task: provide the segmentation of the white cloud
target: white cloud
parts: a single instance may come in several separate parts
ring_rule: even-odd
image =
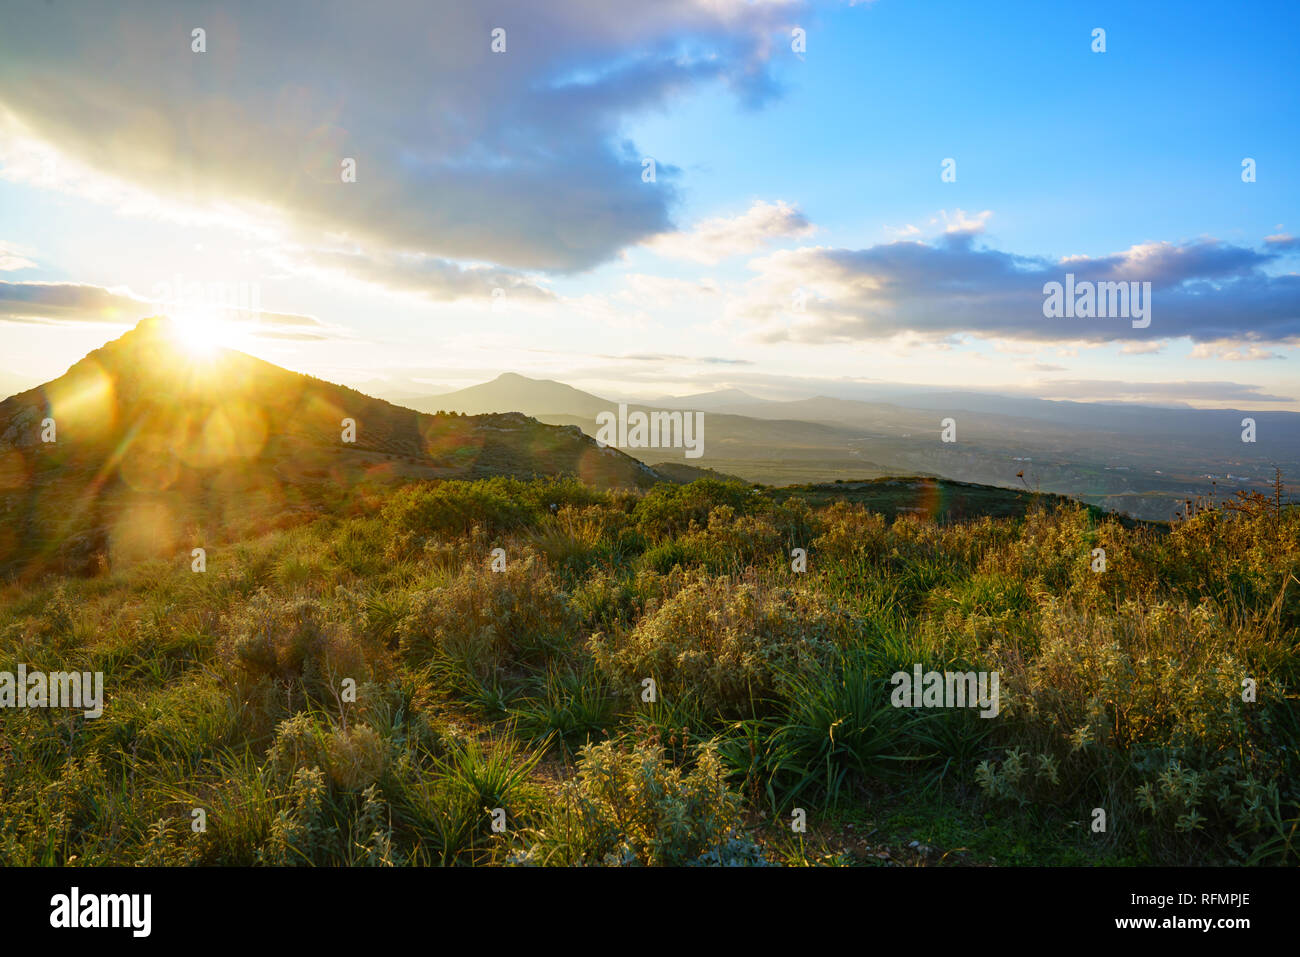
[[[36,268],[36,263],[26,257],[20,248],[12,244],[0,242],[0,271],[13,271],[21,269]]]
[[[1149,340],[1145,341],[1133,341],[1124,343],[1120,349],[1121,353],[1127,355],[1152,354],[1160,352],[1168,343],[1164,340]]]
[[[1277,359],[1285,358],[1279,353],[1251,343],[1241,343],[1223,340],[1196,344],[1187,357],[1194,359],[1214,359],[1230,361],[1253,361]]]
[[[615,299],[639,309],[664,310],[686,306],[699,306],[704,299],[714,300],[720,293],[720,288],[716,281],[706,278],[692,280],[638,273],[626,275],[624,280],[625,288],[615,295]]]
[[[715,264],[730,257],[754,252],[774,240],[806,238],[817,229],[796,207],[783,201],[772,202],[754,201],[746,212],[738,216],[713,218],[700,221],[689,230],[663,234],[646,243],[649,249],[668,258],[683,259],[706,264]]]
[[[950,213],[946,210],[941,210],[939,216],[945,224],[945,233],[983,233],[988,220],[994,215],[988,209],[971,215],[958,207]]]
[[[1289,397],[1266,393],[1258,386],[1227,381],[1196,381],[1132,382],[1117,380],[1048,379],[1035,381],[1018,388],[1008,387],[1003,391],[1031,394],[1041,398],[1089,401],[1141,403],[1187,402],[1289,402],[1294,400]]]

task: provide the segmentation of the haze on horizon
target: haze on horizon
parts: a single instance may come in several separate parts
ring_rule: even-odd
[[[1100,5],[1066,13],[1025,1],[974,14],[962,3],[685,0],[616,6],[591,0],[475,6],[410,2],[388,4],[381,22],[342,2],[264,5],[32,4],[6,11],[0,57],[0,391],[50,379],[145,316],[163,311],[210,341],[379,396],[431,395],[513,373],[563,382],[601,396],[650,398],[736,388],[763,398],[866,397],[881,382],[1052,399],[1300,411],[1294,364],[1300,351],[1298,92],[1285,71],[1300,38],[1300,11],[1291,3]],[[1065,278],[1151,282],[1152,324],[1141,330],[1123,319],[1045,319],[1042,285]],[[243,312],[215,309],[213,288],[225,289]],[[1106,29],[1106,52],[1092,51],[1096,27]]]

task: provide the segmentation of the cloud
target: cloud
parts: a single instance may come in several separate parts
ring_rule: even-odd
[[[132,325],[146,316],[167,310],[167,303],[137,297],[128,289],[69,282],[36,282],[14,283],[0,281],[0,321],[49,323],[58,322],[103,323]],[[218,309],[227,321],[249,322],[263,329],[257,334],[279,338],[328,338],[334,334],[314,317],[304,315],[261,311],[250,313],[233,308]]]
[[[942,223],[946,234],[979,234],[984,232],[987,222],[993,216],[992,212],[987,210],[970,215],[964,210],[957,208],[950,212],[944,208],[929,219],[928,224],[932,226]],[[907,239],[923,235],[924,231],[916,225],[909,223],[899,227],[884,224],[883,231],[897,239]]]
[[[1164,340],[1147,340],[1143,341],[1132,341],[1124,343],[1120,350],[1121,354],[1127,355],[1154,354],[1160,352],[1168,343]]]
[[[817,228],[795,207],[783,201],[772,203],[759,200],[754,202],[744,214],[729,218],[723,217],[701,220],[689,230],[664,234],[646,244],[649,249],[668,258],[683,259],[712,265],[735,255],[753,253],[771,241],[808,237]]]
[[[126,0],[114,4],[20,4],[6,11],[0,39],[0,99],[13,132],[57,147],[61,153],[121,182],[145,187],[177,208],[233,208],[279,217],[296,242],[312,247],[331,235],[388,257],[404,254],[530,270],[579,271],[615,257],[619,250],[671,229],[670,211],[677,196],[671,157],[658,157],[658,182],[642,182],[642,152],[620,135],[627,119],[707,85],[724,84],[745,103],[760,104],[776,93],[768,62],[781,48],[772,40],[804,5],[796,1],[678,0],[620,4],[599,0],[501,0],[492,4],[393,0],[375,17],[347,0],[245,0],[213,8]],[[191,52],[191,30],[202,21],[207,52]],[[343,158],[356,160],[356,183],[340,182]],[[505,29],[506,52],[491,52],[492,30]]]
[[[325,249],[297,249],[289,252],[277,251],[272,256],[286,271],[329,280],[339,276],[380,285],[395,291],[412,293],[432,301],[447,301],[478,298],[489,300],[501,295],[536,301],[550,301],[556,298],[552,292],[518,272],[485,265],[465,265],[420,254],[374,253]]]
[[[21,269],[35,268],[36,263],[22,255],[18,247],[0,241],[0,271],[13,271]]]
[[[706,365],[751,366],[756,364],[750,360],[709,356],[700,356],[696,357],[674,354],[647,353],[642,354],[608,355],[604,354],[595,356],[597,358],[623,362],[654,363],[684,363]]]
[[[1210,239],[1182,244],[1152,241],[1103,257],[1074,256],[1059,260],[1014,254],[979,245],[971,232],[954,232],[932,242],[898,241],[858,250],[817,247],[778,251],[750,262],[757,275],[730,314],[753,322],[757,337],[765,341],[843,342],[880,340],[907,333],[934,340],[960,333],[1041,341],[1146,341],[1184,336],[1199,342],[1226,340],[1283,343],[1300,342],[1300,276],[1266,271],[1282,254],[1271,248],[1261,251]],[[1071,272],[1077,281],[1151,282],[1151,320],[1149,328],[1135,330],[1128,319],[1050,319],[1043,317],[1044,283],[1061,281]]]
[[[1253,344],[1242,345],[1228,341],[1197,343],[1189,354],[1189,358],[1198,359],[1215,359],[1231,361],[1253,361],[1285,358],[1282,354]]]
[[[708,278],[688,279],[631,272],[624,277],[624,287],[613,297],[619,301],[637,309],[661,310],[678,309],[700,304],[701,300],[713,299],[722,292],[716,282]]]
[[[969,214],[957,207],[951,214],[946,210],[941,210],[939,214],[945,225],[945,232],[951,234],[955,233],[970,234],[982,233],[992,215],[992,211],[986,210],[973,214]]]
[[[1018,389],[1007,389],[1002,391],[1028,393],[1040,398],[1091,401],[1139,403],[1174,401],[1227,402],[1237,401],[1260,402],[1292,402],[1295,398],[1266,393],[1258,386],[1228,381],[1134,382],[1115,380],[1077,380],[1043,380]]]
[[[150,305],[127,292],[88,284],[60,282],[55,283],[37,282],[13,283],[0,281],[0,319],[11,321],[47,322],[70,321],[78,322],[133,323],[150,311]]]
[[[329,335],[305,332],[292,332],[269,330],[262,329],[252,332],[253,336],[264,339],[298,341],[325,341],[334,337]]]

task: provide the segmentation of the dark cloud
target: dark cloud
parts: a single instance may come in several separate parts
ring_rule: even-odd
[[[149,304],[130,295],[93,285],[74,283],[56,283],[36,282],[14,283],[0,281],[0,319],[11,321],[47,322],[58,321],[132,323],[151,311]]]
[[[27,282],[13,283],[0,281],[0,321],[49,323],[56,322],[106,323],[132,325],[148,315],[168,312],[166,305],[135,297],[129,292],[87,284],[64,282]],[[220,310],[228,320],[254,323],[268,328],[264,334],[272,334],[277,326],[287,328],[280,337],[305,338],[330,338],[330,334],[318,320],[310,316],[262,311],[242,314],[235,310]],[[303,332],[303,327],[313,327],[315,332]]]
[[[683,91],[720,81],[748,103],[759,103],[774,93],[766,65],[772,39],[801,3],[736,0],[657,0],[651,3],[611,3],[606,0],[495,0],[491,2],[388,0],[381,16],[349,0],[236,0],[222,5],[127,1],[9,4],[0,36],[0,103],[33,133],[105,172],[192,205],[222,204],[266,206],[284,213],[307,246],[330,234],[373,251],[486,263],[518,269],[579,270],[612,258],[620,249],[671,228],[669,212],[676,195],[671,157],[658,157],[658,182],[642,182],[642,153],[619,133],[630,113],[660,107]],[[191,29],[205,28],[207,53],[191,52]],[[356,183],[340,182],[340,162],[356,159]],[[491,31],[505,29],[506,53],[491,52]]]
[[[906,332],[934,340],[960,333],[1047,341],[1062,340],[1104,341],[1188,337],[1199,342],[1229,339],[1266,342],[1300,342],[1300,276],[1265,272],[1284,255],[1275,242],[1264,252],[1209,239],[1184,244],[1148,243],[1102,258],[1075,257],[1060,261],[1012,254],[976,244],[975,233],[950,233],[933,243],[895,242],[858,250],[811,247],[774,253],[753,263],[760,272],[744,311],[760,320],[784,316],[787,324],[760,330],[765,340],[844,341],[881,339]],[[1044,284],[1064,281],[1068,272],[1079,282],[1151,282],[1151,322],[1147,328],[1135,328],[1123,318],[1044,318]],[[790,310],[791,292],[797,288],[808,291],[802,313]]]

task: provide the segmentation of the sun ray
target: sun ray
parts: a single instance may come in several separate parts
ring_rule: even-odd
[[[177,345],[193,358],[207,358],[213,356],[221,349],[230,346],[236,337],[235,325],[215,310],[196,310],[180,310],[171,315],[170,327]]]

